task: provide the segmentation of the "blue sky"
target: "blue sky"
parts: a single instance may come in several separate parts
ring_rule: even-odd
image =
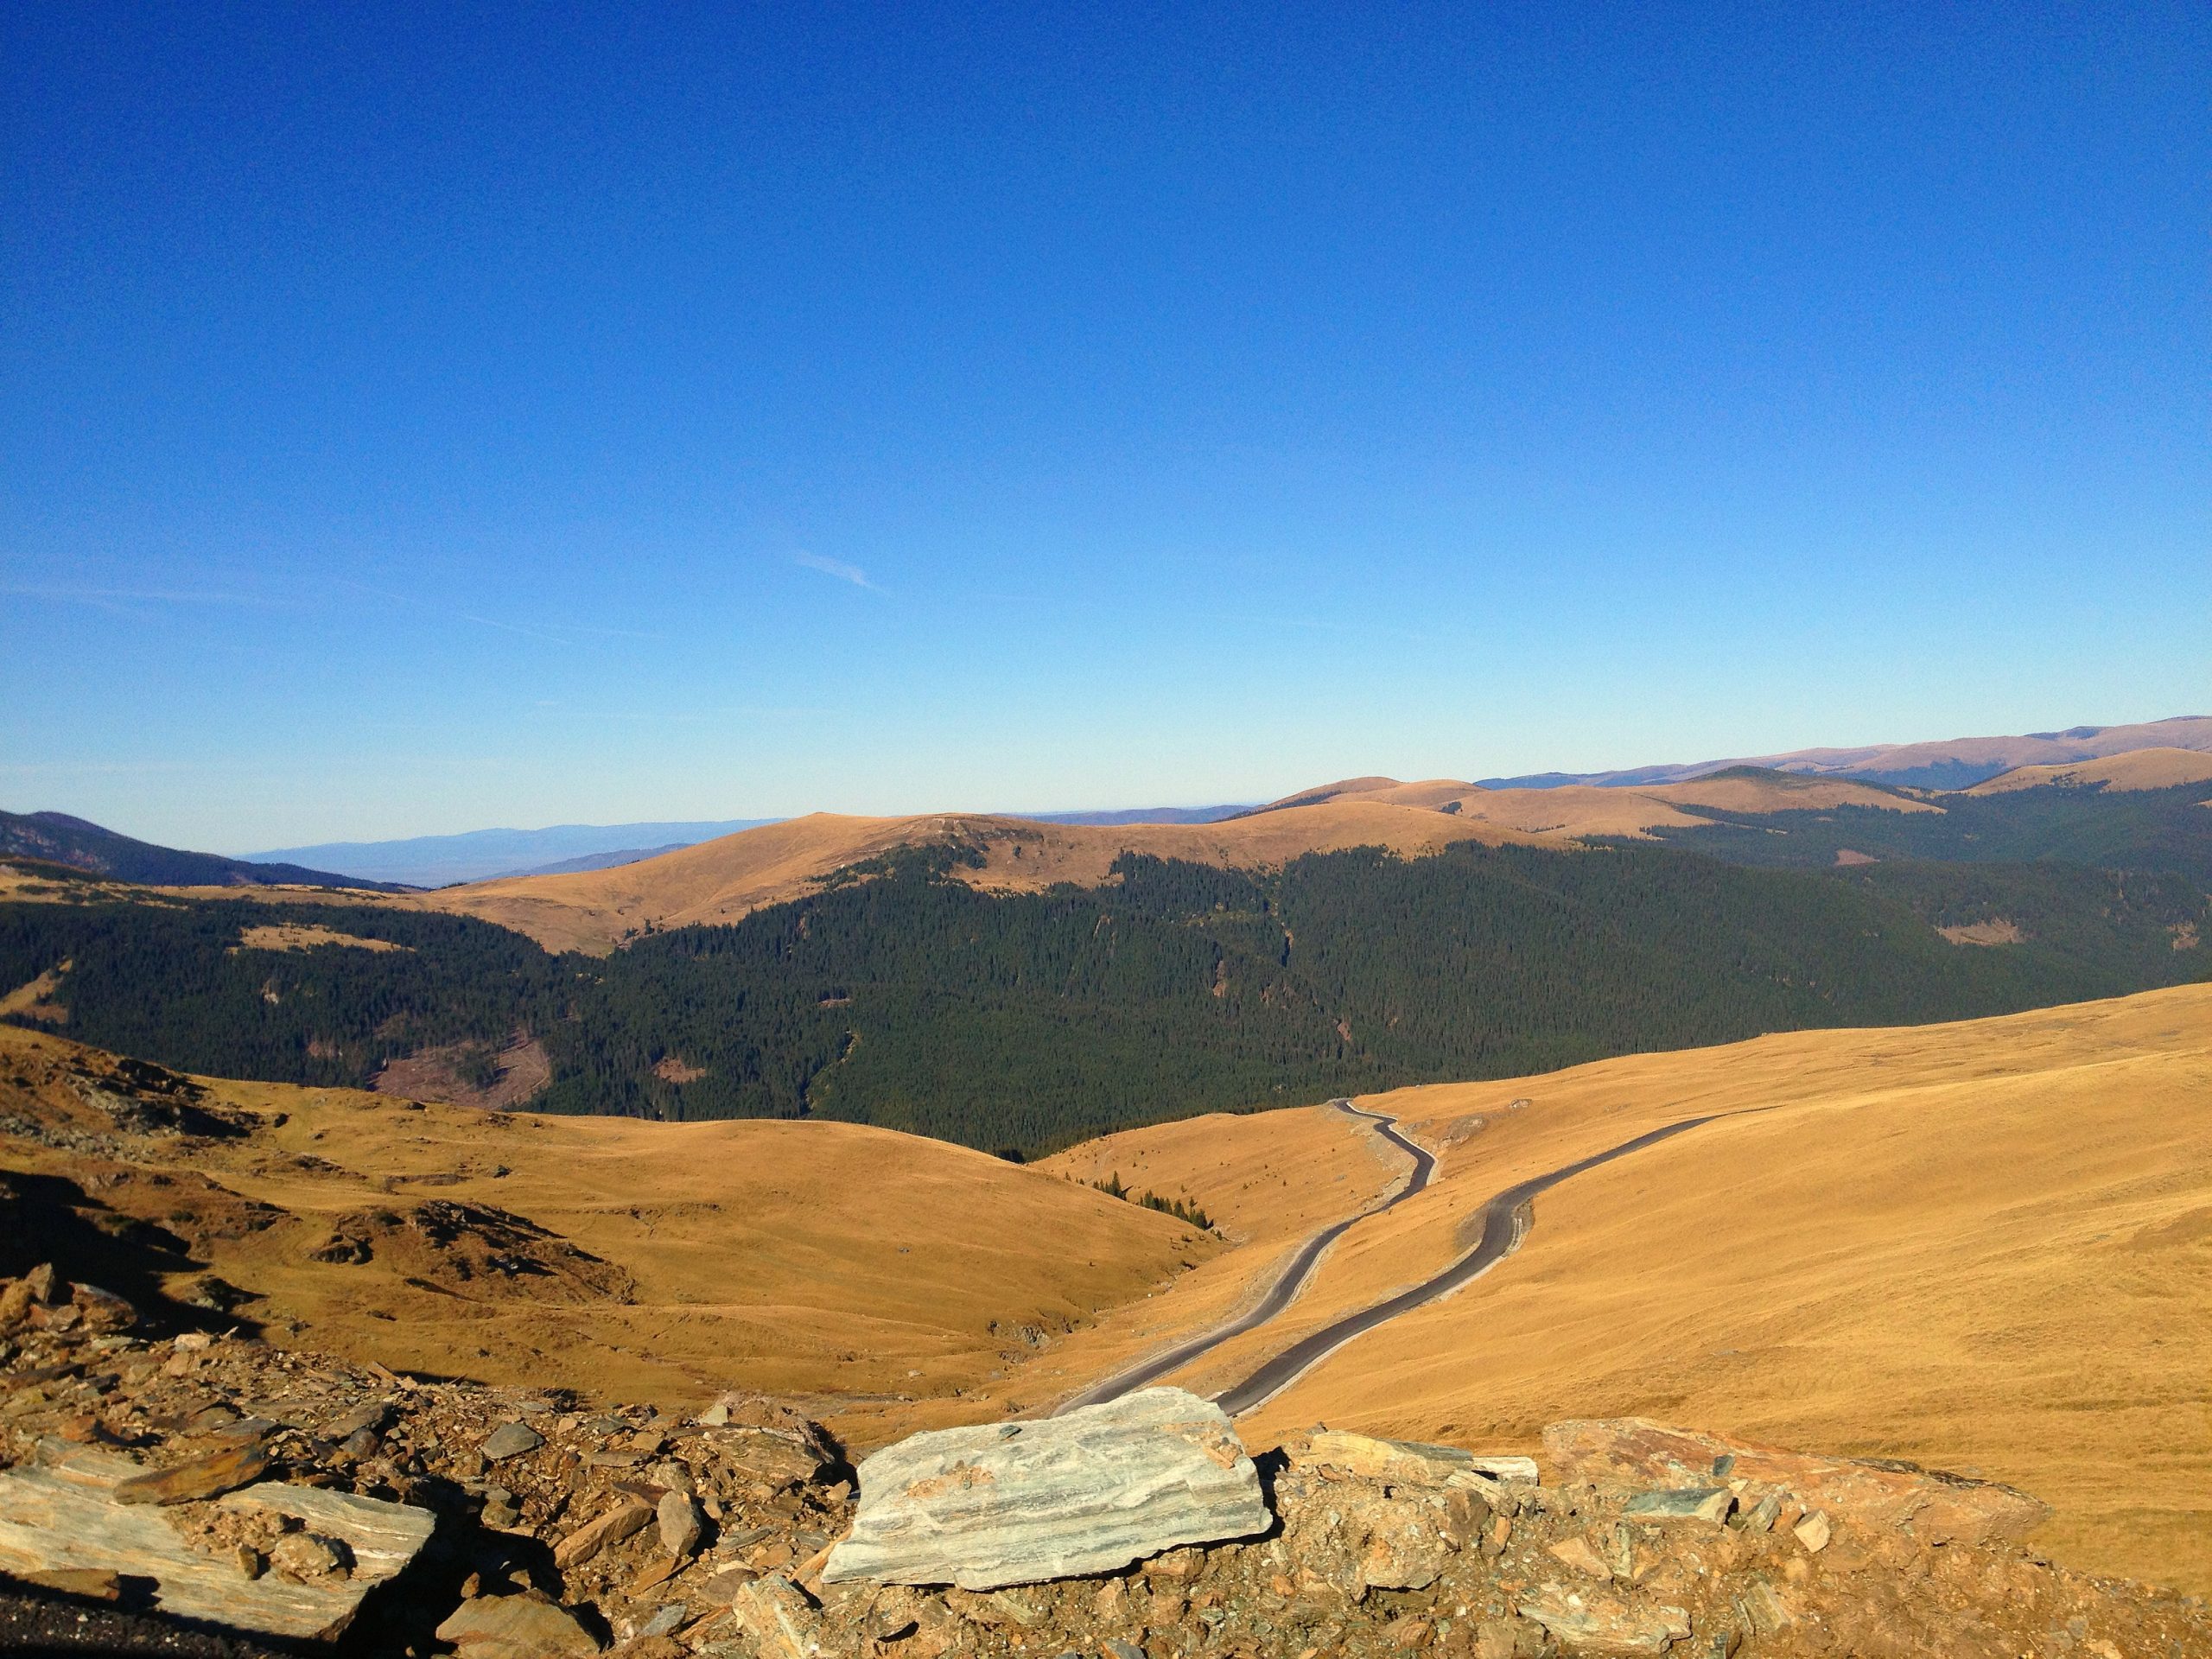
[[[1254,800],[1348,772],[1474,776],[2212,713],[2207,230],[2212,16],[2200,6],[1021,8],[101,7],[10,8],[0,34],[0,806],[67,810],[158,841],[222,849],[552,822]]]

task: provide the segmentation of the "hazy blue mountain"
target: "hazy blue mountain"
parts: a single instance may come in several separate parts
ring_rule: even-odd
[[[178,850],[131,838],[69,815],[48,810],[24,815],[0,811],[0,855],[41,860],[135,883],[186,886],[260,886],[279,884],[339,887],[369,885],[351,875],[289,863],[248,861],[211,854]]]
[[[656,847],[629,849],[560,861],[551,863],[500,874],[513,876],[546,875],[613,868],[636,862],[696,843],[680,842]]]
[[[2110,726],[2081,725],[2060,731],[1869,746],[1853,748],[1814,748],[1769,755],[1582,773],[1554,772],[1477,779],[1485,788],[1548,788],[1571,785],[1633,787],[1688,781],[1726,768],[1746,765],[1895,786],[1956,791],[2023,766],[2063,764],[2145,748],[2171,747],[2212,752],[2212,716],[2177,716],[2153,721]]]
[[[436,887],[510,875],[545,874],[613,868],[779,820],[766,818],[711,822],[652,822],[606,825],[562,825],[530,830],[503,829],[378,842],[341,842],[277,849],[246,855],[256,861],[302,861],[343,869],[368,879],[420,887]],[[1065,824],[1205,823],[1231,817],[1247,808],[1227,806],[1135,809],[1008,815]]]
[[[717,837],[776,820],[749,819],[728,821],[654,822],[608,825],[559,825],[534,830],[499,829],[376,842],[332,842],[251,855],[255,861],[291,860],[332,866],[377,880],[423,887],[436,887],[518,873],[541,873],[551,866],[570,868],[596,868],[570,861],[606,856],[615,864]]]

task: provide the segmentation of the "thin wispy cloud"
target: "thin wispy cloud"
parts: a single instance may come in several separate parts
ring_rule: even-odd
[[[204,605],[271,608],[280,607],[287,601],[271,596],[213,589],[184,589],[59,584],[0,584],[0,593],[13,596],[87,604],[105,607],[130,603]]]
[[[791,555],[793,563],[865,589],[878,592],[883,591],[861,568],[848,563],[810,552],[801,551]]]

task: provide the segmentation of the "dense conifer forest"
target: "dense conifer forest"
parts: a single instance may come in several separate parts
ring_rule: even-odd
[[[2212,786],[2201,783],[2157,790],[2113,791],[2097,786],[2046,786],[1986,795],[1944,794],[1940,812],[1904,812],[1870,807],[1846,807],[1827,811],[1744,814],[1698,806],[1694,812],[1713,824],[1660,830],[1654,834],[1669,844],[1742,863],[1802,868],[1832,868],[1839,851],[1879,859],[2014,863],[2041,861],[2183,874],[2212,888],[2212,811],[2202,805]],[[1741,771],[1761,779],[1774,776],[1752,767]]]
[[[547,1048],[554,1080],[533,1107],[672,1118],[810,1115],[861,1121],[1031,1155],[1109,1129],[1214,1109],[1290,1103],[1418,1081],[1518,1075],[1623,1052],[1723,1042],[1774,1030],[1965,1018],[2207,977],[2212,968],[2205,893],[2185,875],[2059,864],[1883,862],[1819,873],[1750,867],[1650,844],[1568,851],[1463,844],[1412,861],[1372,849],[1306,856],[1264,875],[1124,855],[1109,886],[1013,895],[981,893],[953,879],[956,852],[917,850],[834,878],[813,895],[726,925],[652,933],[606,959],[549,955],[521,936],[468,918],[370,906],[233,900],[0,905],[0,989],[67,964],[56,995],[70,1037],[196,1072],[330,1084],[365,1083],[386,1060],[441,1044],[492,1044],[527,1031]],[[245,929],[288,924],[378,939],[402,948],[240,949]],[[2020,940],[1993,948],[1952,943],[1937,928],[2003,926]]]

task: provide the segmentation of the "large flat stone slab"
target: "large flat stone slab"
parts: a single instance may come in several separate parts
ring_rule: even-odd
[[[1179,1389],[1157,1387],[1046,1420],[923,1433],[873,1454],[859,1468],[860,1500],[852,1534],[836,1547],[823,1572],[825,1580],[957,1585],[974,1592],[1108,1571],[1178,1546],[1249,1536],[1265,1530],[1272,1521],[1254,1465],[1220,1408]]]
[[[44,1442],[35,1460],[0,1474],[0,1568],[22,1573],[102,1572],[155,1580],[157,1605],[166,1612],[245,1630],[292,1638],[327,1637],[344,1630],[370,1589],[400,1572],[430,1536],[435,1518],[425,1510],[338,1492],[267,1481],[220,1498],[224,1508],[267,1510],[296,1517],[317,1534],[344,1541],[353,1556],[350,1577],[294,1584],[270,1572],[250,1580],[235,1562],[200,1553],[189,1546],[164,1507],[118,1500],[114,1488],[143,1471],[128,1459],[99,1450]]]

